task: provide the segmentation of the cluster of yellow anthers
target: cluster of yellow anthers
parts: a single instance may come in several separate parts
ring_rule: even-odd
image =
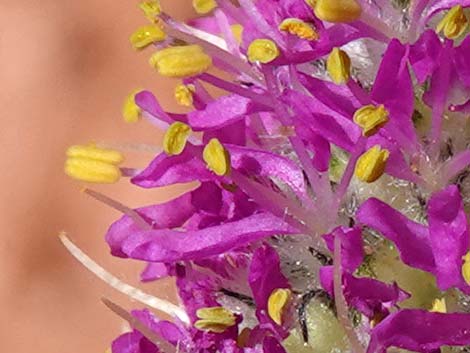
[[[465,32],[469,25],[469,21],[465,15],[463,9],[460,5],[455,5],[457,6],[452,7],[437,25],[436,30],[438,33],[442,32],[446,38],[455,39],[461,36]]]
[[[83,146],[77,145],[69,147],[66,152],[67,157],[65,165],[65,170],[66,174],[73,178],[84,181],[94,183],[115,183],[121,178],[121,172],[118,165],[122,163],[124,159],[123,155],[117,151],[100,148],[93,144]]]
[[[205,308],[197,309],[196,315],[198,319],[194,324],[195,327],[200,330],[213,332],[217,333],[221,333],[236,324],[236,317],[231,311],[223,307],[209,307]],[[268,299],[268,315],[276,324],[280,325],[283,323],[283,319],[288,312],[290,307],[292,294],[289,289],[280,288],[273,290]]]

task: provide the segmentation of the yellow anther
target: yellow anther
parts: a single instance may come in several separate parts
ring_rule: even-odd
[[[203,153],[203,158],[208,168],[216,174],[220,176],[224,176],[229,174],[231,169],[231,164],[229,152],[225,148],[218,139],[214,138],[209,141],[209,142],[205,147]]]
[[[180,105],[188,107],[192,106],[193,102],[193,94],[195,91],[195,86],[191,84],[186,85],[182,84],[178,84],[175,88],[174,94],[176,102]]]
[[[380,145],[376,145],[368,150],[364,154],[360,156],[356,164],[355,173],[356,177],[360,180],[364,182],[371,183],[375,181],[382,176],[385,170],[386,163],[389,157],[389,151],[385,149],[381,149]]]
[[[360,4],[355,0],[315,0],[314,3],[314,11],[316,16],[320,19],[324,21],[336,23],[345,23],[352,22],[358,19],[361,15],[362,10]]]
[[[193,324],[197,329],[205,331],[209,331],[217,333],[222,333],[228,328],[236,324],[236,319],[234,314],[230,311],[222,307],[211,307],[207,308],[197,309],[196,315],[199,319]]]
[[[178,155],[182,153],[185,147],[188,138],[192,131],[189,125],[181,122],[176,122],[171,124],[164,136],[163,141],[163,148],[165,152],[169,155]]]
[[[462,269],[461,268],[462,275],[465,281],[469,286],[470,284],[470,251],[462,258],[463,262]]]
[[[433,307],[429,310],[432,312],[443,313],[447,313],[447,307],[445,298],[437,298],[433,301],[432,306]]]
[[[215,0],[193,0],[192,3],[193,7],[198,14],[206,14],[210,12],[216,8],[217,4]]]
[[[269,316],[273,321],[279,325],[283,324],[282,323],[282,318],[285,311],[290,301],[291,297],[291,291],[288,289],[275,289],[270,295],[268,299],[268,312]]]
[[[377,106],[373,105],[366,105],[356,111],[353,118],[354,122],[362,128],[363,132],[363,136],[369,137],[373,135],[389,121],[389,113],[387,109],[382,105]]]
[[[346,52],[337,48],[333,48],[327,60],[327,71],[331,79],[337,84],[344,84],[348,82],[350,78],[351,64],[351,60]]]
[[[121,172],[118,166],[124,159],[121,153],[113,150],[99,148],[92,144],[84,146],[72,146],[66,151],[67,158],[64,169],[66,174],[75,179],[93,183],[115,183],[121,178]]]
[[[72,158],[81,158],[86,159],[93,160],[110,164],[117,165],[123,162],[124,158],[122,154],[116,150],[100,148],[92,143],[88,145],[74,145],[68,148],[66,152],[67,157]]]
[[[305,0],[306,3],[313,9],[315,8],[316,0]]]
[[[450,39],[455,39],[462,35],[467,28],[469,23],[467,18],[464,13],[463,9],[461,5],[457,5],[452,7],[442,19],[437,26],[436,29],[437,32],[443,32],[444,36]]]
[[[163,41],[166,37],[165,33],[159,26],[153,25],[147,25],[138,28],[129,38],[130,42],[134,49],[138,50],[142,49],[155,42]]]
[[[185,46],[176,46],[163,49],[152,55],[149,62],[162,76],[182,78],[200,74],[206,71],[211,67],[212,63],[211,57],[207,55],[199,45],[189,45]]]
[[[151,21],[152,22],[156,22],[156,17],[160,15],[161,11],[160,1],[156,0],[145,0],[140,2],[139,6],[140,8],[144,13],[147,19]]]
[[[138,90],[135,90],[125,98],[122,108],[122,115],[125,122],[130,123],[134,123],[138,122],[141,116],[141,110],[137,105],[135,102],[135,95],[141,91],[143,90],[139,89],[136,89]]]
[[[266,39],[255,39],[249,46],[247,52],[248,58],[250,62],[260,62],[264,64],[268,63],[274,60],[278,57],[280,53],[278,48],[276,44],[272,40]]]
[[[235,24],[230,26],[231,28],[232,33],[238,43],[240,44],[242,40],[243,28],[243,26],[239,24]]]
[[[295,18],[288,18],[284,20],[279,26],[279,30],[287,32],[300,38],[305,39],[311,41],[318,40],[319,36],[314,27],[310,24],[299,19]]]

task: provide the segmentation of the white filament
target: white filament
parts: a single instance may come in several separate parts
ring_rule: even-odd
[[[115,289],[133,299],[142,303],[143,304],[167,314],[173,317],[176,317],[184,323],[189,324],[190,322],[189,318],[185,311],[180,307],[168,301],[155,297],[125,283],[108,272],[89,257],[70,240],[64,232],[59,234],[60,240],[70,253],[82,264],[90,271],[106,283]]]

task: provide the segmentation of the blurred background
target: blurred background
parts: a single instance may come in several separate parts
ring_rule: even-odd
[[[100,264],[128,282],[135,285],[143,265],[111,258],[103,238],[108,225],[121,215],[80,192],[81,184],[66,177],[63,173],[64,151],[68,145],[93,141],[120,144],[145,143],[159,145],[162,134],[143,121],[136,125],[127,125],[122,121],[120,112],[123,99],[132,90],[139,87],[153,90],[166,108],[175,109],[172,90],[175,83],[157,76],[147,63],[150,52],[137,53],[129,46],[128,37],[136,27],[148,23],[137,7],[138,1],[84,0],[20,0],[12,1],[0,0],[0,99],[2,126],[0,130],[0,143],[2,155],[0,214],[1,235],[0,252],[0,351],[20,353],[41,352],[55,353],[104,352],[122,329],[122,321],[101,304],[100,298],[105,295],[127,308],[136,306],[101,282],[74,260],[61,245],[57,237],[59,231],[66,230],[72,240]],[[155,190],[139,190],[125,181],[115,185],[96,188],[131,207],[163,201],[180,193],[179,189]],[[190,0],[161,0],[166,11],[181,19],[192,15]],[[142,285],[145,290],[166,298],[172,298],[172,283],[164,282]],[[129,153],[130,158],[126,165],[140,167],[152,158],[151,154]]]

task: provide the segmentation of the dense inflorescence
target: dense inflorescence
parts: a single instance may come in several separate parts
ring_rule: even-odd
[[[156,0],[145,0],[139,5],[150,23],[136,30],[129,39],[136,50],[155,50],[148,62],[161,75],[182,79],[175,89],[175,99],[180,105],[194,108],[187,114],[166,112],[151,91],[135,90],[124,100],[123,117],[128,124],[145,120],[165,131],[161,152],[142,170],[122,166],[122,153],[92,144],[68,148],[65,172],[73,178],[92,183],[113,183],[125,177],[141,188],[154,188],[181,183],[197,182],[197,186],[169,202],[131,209],[91,189],[86,192],[124,213],[111,227],[105,235],[113,256],[146,262],[142,282],[173,276],[177,285],[179,304],[168,303],[122,283],[91,260],[62,235],[63,242],[78,259],[113,286],[150,307],[170,315],[173,319],[162,320],[147,308],[128,312],[108,300],[105,304],[128,322],[132,329],[112,342],[112,353],[273,353],[384,352],[389,348],[429,353],[470,345],[470,241],[466,209],[470,204],[470,149],[470,40],[465,0],[193,0],[192,5],[201,16],[184,24],[167,15]],[[224,91],[216,97],[209,86]]]

